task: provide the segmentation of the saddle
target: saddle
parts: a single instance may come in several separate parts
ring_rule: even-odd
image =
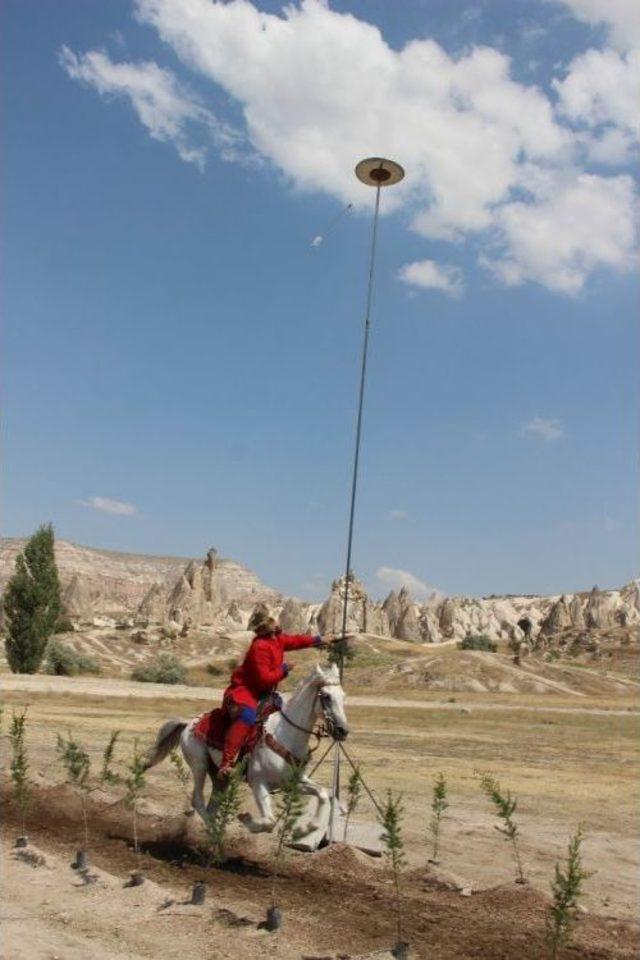
[[[223,750],[226,730],[230,722],[229,718],[224,709],[220,707],[203,714],[199,717],[193,729],[194,736],[212,749]],[[270,698],[260,706],[256,723],[248,735],[241,751],[241,756],[251,752],[264,736],[264,724],[270,715],[280,710],[280,705]]]

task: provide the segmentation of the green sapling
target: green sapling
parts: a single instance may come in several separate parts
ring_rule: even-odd
[[[348,794],[344,828],[343,843],[347,842],[348,829],[351,816],[355,811],[361,798],[362,790],[362,780],[359,765],[353,769],[349,779],[347,788]]]
[[[430,831],[432,842],[432,855],[430,862],[437,865],[440,862],[438,858],[439,850],[441,822],[449,805],[447,798],[447,783],[444,775],[441,771],[437,776],[434,783],[432,801],[432,814],[430,822]]]
[[[120,735],[120,730],[115,730],[111,732],[109,740],[103,752],[102,759],[102,764],[100,776],[100,782],[112,785],[116,785],[120,783],[122,779],[120,775],[112,769],[112,765],[114,758],[115,748]]]
[[[584,881],[593,875],[583,869],[581,855],[581,846],[584,836],[581,824],[569,841],[566,867],[565,871],[556,862],[554,879],[551,884],[553,901],[547,921],[547,940],[551,960],[557,960],[561,948],[570,942],[576,910]]]
[[[89,839],[87,801],[89,789],[90,763],[90,758],[88,754],[78,742],[73,739],[69,731],[66,739],[58,734],[56,748],[62,763],[66,769],[69,780],[77,789],[80,796],[84,830],[84,850],[88,849]]]
[[[177,778],[182,786],[186,786],[190,780],[190,775],[186,765],[178,751],[174,749],[169,755],[169,759],[174,769]]]
[[[13,790],[14,798],[20,810],[22,834],[20,839],[26,843],[25,831],[26,813],[30,798],[30,790],[27,777],[29,767],[26,743],[26,727],[27,707],[20,713],[13,712],[9,735],[11,746],[11,777],[13,784]]]
[[[387,798],[379,813],[379,821],[383,829],[381,839],[385,848],[384,853],[392,871],[396,897],[397,949],[403,945],[403,924],[401,894],[401,876],[406,864],[402,834],[402,821],[404,813],[401,794],[394,796],[391,789],[387,790]]]
[[[137,806],[140,795],[146,785],[146,779],[144,774],[147,769],[145,755],[139,752],[138,738],[134,738],[131,758],[127,768],[127,775],[124,780],[126,789],[125,804],[132,810],[132,816],[134,851],[139,865],[140,860],[137,823]]]
[[[516,883],[523,884],[527,882],[519,850],[518,840],[520,835],[519,828],[513,819],[513,815],[517,807],[517,802],[508,791],[504,794],[498,781],[489,772],[481,775],[481,787],[496,809],[496,814],[501,821],[503,825],[495,825],[495,829],[504,836],[505,840],[511,843],[516,867]]]
[[[215,797],[215,807],[208,819],[207,830],[209,844],[210,858],[215,865],[219,866],[226,862],[226,843],[229,826],[235,819],[239,811],[241,802],[241,790],[246,762],[245,758],[236,764],[231,773],[224,789],[216,792]],[[183,765],[188,780],[188,773]]]
[[[276,882],[276,877],[284,857],[286,845],[300,837],[301,831],[295,827],[305,810],[305,802],[302,790],[302,782],[304,775],[304,765],[300,763],[288,764],[277,807],[278,815],[275,831],[276,839],[276,848],[274,854],[272,868],[272,909],[276,908],[275,898]]]

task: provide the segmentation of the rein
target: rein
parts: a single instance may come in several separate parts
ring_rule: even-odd
[[[323,724],[316,728],[308,729],[294,722],[281,708],[280,713],[281,717],[291,726],[297,730],[308,735],[316,738],[316,742],[314,746],[309,749],[304,760],[298,759],[295,755],[276,740],[271,733],[264,731],[263,743],[288,763],[293,765],[302,763],[306,763],[319,746],[322,738],[328,738],[330,735]],[[320,688],[315,693],[314,704],[318,697]],[[324,687],[329,684],[323,684]]]

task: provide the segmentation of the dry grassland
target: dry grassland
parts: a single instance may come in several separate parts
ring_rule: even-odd
[[[479,789],[477,772],[490,771],[517,796],[524,857],[534,885],[547,890],[555,859],[563,856],[568,836],[583,822],[586,831],[585,856],[588,868],[598,871],[586,887],[588,908],[621,916],[634,915],[638,859],[637,830],[638,720],[633,699],[601,701],[549,698],[523,698],[464,695],[457,703],[432,702],[429,709],[409,701],[396,703],[367,689],[364,698],[350,693],[348,713],[352,731],[346,747],[362,767],[369,785],[378,796],[388,788],[402,791],[405,799],[405,839],[413,866],[426,862],[429,852],[427,831],[431,788],[435,774],[442,770],[448,779],[450,806],[443,828],[441,861],[478,889],[512,879],[509,848],[493,828],[495,819]],[[9,707],[29,704],[29,741],[33,772],[49,783],[64,779],[55,762],[55,734],[69,729],[90,748],[96,767],[111,730],[122,730],[121,756],[125,756],[134,737],[147,742],[168,716],[190,717],[205,710],[205,701],[89,695],[85,693],[39,694],[7,691],[4,700]],[[150,773],[147,794],[154,806],[174,815],[185,808],[186,797],[168,762]],[[331,770],[325,763],[316,777],[328,784]],[[373,811],[363,802],[361,816],[374,819]]]

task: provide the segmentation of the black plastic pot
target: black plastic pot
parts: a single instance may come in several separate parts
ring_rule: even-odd
[[[191,900],[191,904],[196,905],[200,905],[204,904],[206,895],[206,886],[204,882],[200,881],[196,881],[193,886]]]
[[[89,863],[88,855],[86,851],[82,849],[79,849],[76,854],[76,858],[71,864],[72,869],[80,871],[88,869]]]
[[[272,932],[278,930],[282,925],[282,911],[277,907],[270,907],[267,911],[267,917],[265,926],[268,931]]]
[[[409,943],[402,941],[398,941],[393,948],[391,952],[393,956],[397,960],[409,960]]]

